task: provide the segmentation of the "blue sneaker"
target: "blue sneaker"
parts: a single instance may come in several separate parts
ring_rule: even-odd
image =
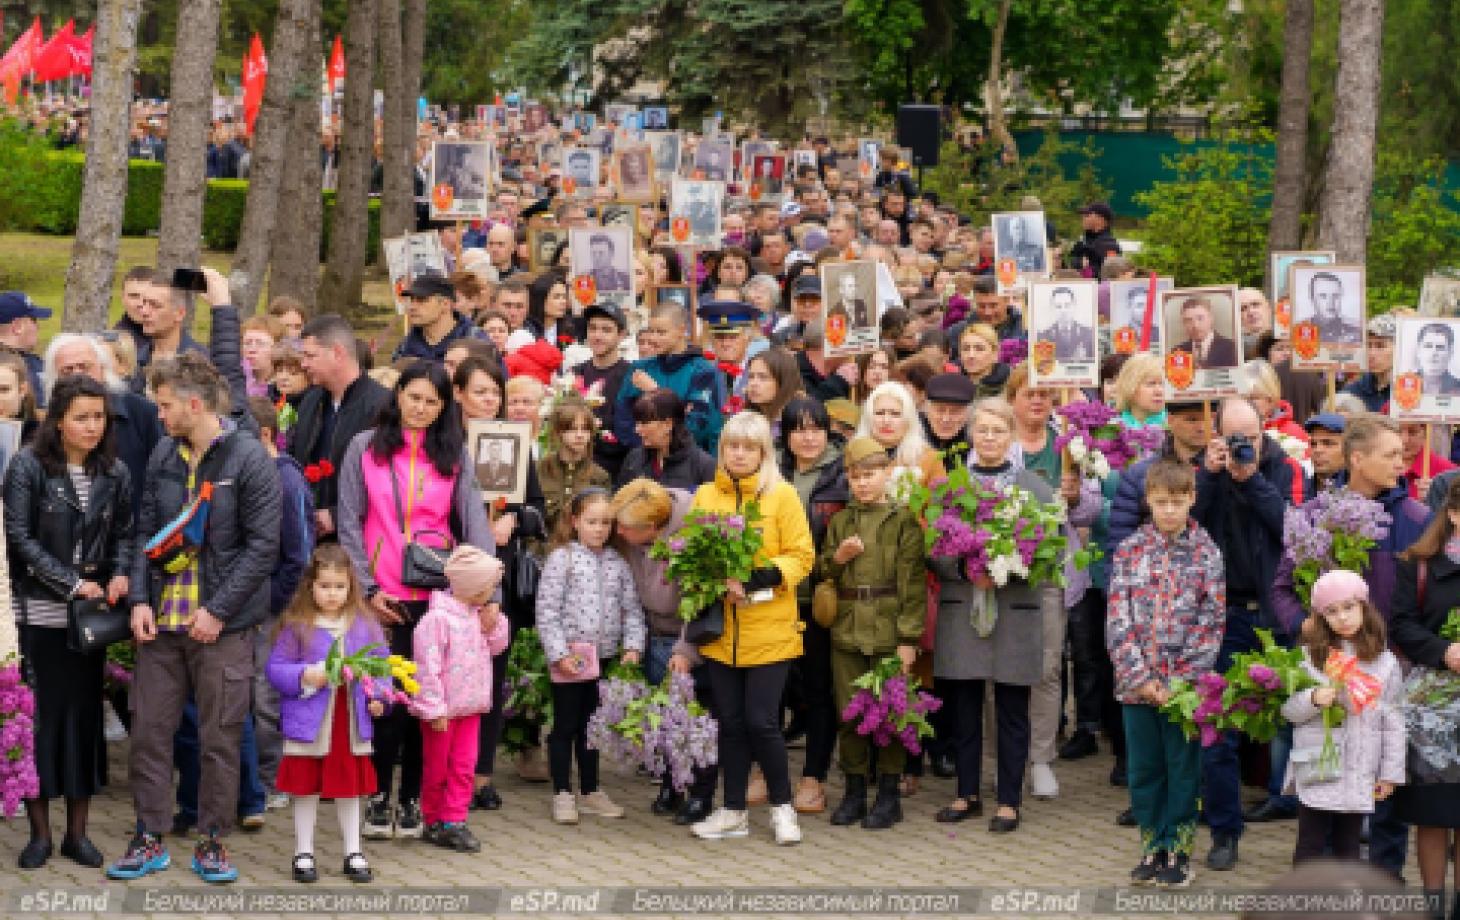
[[[106,874],[110,879],[123,880],[134,879],[165,870],[170,866],[170,855],[158,836],[147,832],[139,821],[135,834],[122,857],[106,869]]]
[[[212,883],[228,883],[236,880],[239,873],[229,860],[225,849],[214,832],[200,838],[194,852],[192,868],[204,881]]]

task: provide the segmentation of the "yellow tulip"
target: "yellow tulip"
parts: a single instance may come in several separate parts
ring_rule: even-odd
[[[387,661],[391,667],[393,669],[401,665],[404,661],[403,656],[393,654],[388,656]]]
[[[412,696],[418,695],[420,688],[419,683],[413,679],[409,678],[404,678],[401,682],[402,686],[406,693]]]

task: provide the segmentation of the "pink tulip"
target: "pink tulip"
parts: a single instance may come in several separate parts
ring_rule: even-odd
[[[347,665],[342,666],[342,675],[345,681],[349,682],[354,680],[354,675],[352,669]]]

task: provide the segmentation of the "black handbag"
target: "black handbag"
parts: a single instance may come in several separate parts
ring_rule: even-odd
[[[126,611],[107,602],[105,598],[82,599],[73,597],[68,603],[68,648],[73,652],[87,654],[104,651],[110,644],[132,638],[130,618]]]
[[[703,608],[697,616],[685,624],[683,636],[685,641],[698,646],[704,645],[720,638],[724,633],[725,625],[724,600],[718,600]]]
[[[445,590],[449,585],[444,573],[445,565],[454,548],[453,542],[449,536],[434,530],[408,531],[402,507],[398,481],[393,466],[389,467],[398,522],[407,541],[403,548],[400,581],[406,587],[424,590]],[[445,545],[441,547],[428,546],[418,541],[419,536],[433,534],[441,538]]]
[[[516,543],[513,569],[511,581],[511,597],[520,608],[534,603],[541,575],[541,563],[531,551],[526,540],[514,537]]]

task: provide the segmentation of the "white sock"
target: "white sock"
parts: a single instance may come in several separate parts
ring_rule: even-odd
[[[296,854],[313,853],[314,832],[319,796],[293,796],[293,810],[296,839]]]
[[[361,798],[338,798],[335,803],[342,839],[344,854],[362,853],[361,834]]]

